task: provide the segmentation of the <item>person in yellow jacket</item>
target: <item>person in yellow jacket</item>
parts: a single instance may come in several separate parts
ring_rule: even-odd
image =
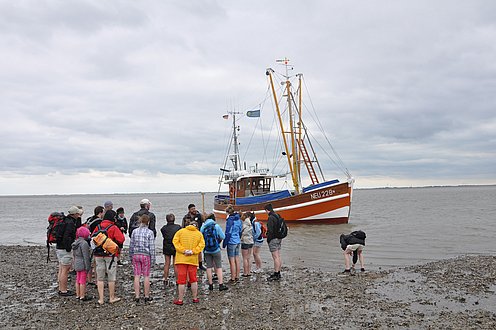
[[[199,264],[198,260],[198,256],[203,250],[205,246],[205,242],[203,236],[196,226],[198,226],[197,222],[193,221],[190,224],[176,232],[172,241],[175,248],[176,249],[175,262],[177,269],[178,298],[173,303],[177,305],[183,305],[183,299],[185,291],[185,287],[188,277],[191,284],[191,288],[193,299],[193,303],[199,303],[198,293],[197,272],[197,268]]]

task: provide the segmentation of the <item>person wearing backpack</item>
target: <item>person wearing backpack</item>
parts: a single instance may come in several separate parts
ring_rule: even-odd
[[[256,268],[253,273],[258,273],[262,272],[262,261],[260,255],[260,250],[263,245],[264,241],[264,237],[266,236],[266,228],[263,223],[258,220],[253,212],[250,212],[250,219],[252,223],[254,240],[253,253]]]
[[[241,246],[241,250],[243,261],[243,277],[247,277],[251,276],[251,256],[254,243],[253,230],[252,223],[250,219],[251,213],[249,212],[244,212],[241,217],[242,223]]]
[[[59,263],[58,280],[58,294],[61,296],[70,296],[74,295],[74,291],[68,290],[68,277],[69,271],[73,262],[72,244],[75,240],[76,236],[76,222],[80,215],[81,210],[76,206],[72,206],[68,211],[68,216],[65,216],[62,224],[58,226],[56,235],[57,239],[56,246],[56,252]]]
[[[361,272],[365,272],[364,264],[363,251],[365,245],[365,241],[366,235],[363,231],[360,230],[351,232],[349,235],[340,234],[340,244],[343,251],[344,251],[345,269],[343,272],[344,275],[348,275],[351,274],[350,259],[353,259],[353,269],[358,259],[360,260]]]
[[[287,228],[284,221],[278,214],[274,212],[272,204],[267,204],[264,208],[268,215],[267,232],[267,240],[270,251],[273,259],[274,265],[274,273],[267,280],[272,281],[280,280],[281,276],[280,272],[282,267],[282,259],[280,253],[282,240],[288,232],[283,233],[281,229],[283,227]]]
[[[120,301],[121,299],[115,296],[115,292],[116,272],[117,268],[114,260],[116,255],[118,255],[118,248],[115,252],[115,255],[111,255],[102,248],[102,246],[97,246],[93,251],[96,262],[97,285],[99,297],[98,303],[103,306],[104,302],[104,284],[105,276],[107,276],[109,291],[109,299],[110,303],[114,303]],[[122,248],[125,238],[122,232],[115,224],[116,212],[112,210],[107,210],[100,225],[97,226],[92,234],[93,241],[99,235],[97,234],[104,232],[108,239],[109,239]]]
[[[129,225],[128,232],[130,238],[133,230],[139,227],[139,221],[140,217],[144,214],[148,215],[150,219],[150,224],[149,222],[148,228],[153,231],[155,238],[157,233],[156,230],[156,218],[154,214],[155,213],[150,212],[151,204],[150,200],[146,199],[142,199],[140,202],[140,210],[139,210],[132,215],[129,221]]]
[[[206,270],[209,286],[209,290],[213,290],[213,286],[212,269],[215,268],[215,272],[217,275],[219,286],[219,291],[224,291],[229,289],[223,282],[222,262],[220,242],[225,239],[225,235],[220,226],[216,223],[214,214],[210,214],[206,219],[200,230],[203,235],[205,243],[205,247],[203,252],[206,264]]]
[[[140,277],[144,276],[144,301],[147,302],[154,300],[150,295],[150,274],[151,266],[155,264],[155,237],[152,231],[148,228],[149,216],[145,214],[140,217],[140,227],[133,231],[130,243],[129,254],[133,265],[134,273],[134,279],[135,301],[139,303],[140,297]]]
[[[239,281],[240,271],[240,245],[241,241],[240,239],[242,231],[242,222],[239,213],[236,213],[232,205],[228,205],[226,212],[228,216],[226,220],[226,229],[225,233],[226,237],[223,242],[223,248],[227,247],[227,252],[230,268],[231,277],[229,283],[235,283]]]
[[[180,225],[174,223],[175,221],[175,215],[171,213],[166,215],[166,224],[161,228],[161,232],[163,237],[163,242],[164,266],[164,273],[163,277],[164,285],[167,286],[169,285],[169,272],[171,261],[171,258],[174,269],[174,273],[177,278],[177,271],[175,265],[175,257],[176,251],[172,241],[174,236],[177,231],[181,229]]]

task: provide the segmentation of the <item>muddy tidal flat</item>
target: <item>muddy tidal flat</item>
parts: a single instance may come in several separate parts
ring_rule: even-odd
[[[57,265],[54,252],[50,263],[46,263],[46,248],[34,246],[0,246],[0,328],[5,329],[93,329],[98,328],[121,329],[147,329],[160,328],[183,329],[382,329],[390,328],[403,329],[496,329],[496,256],[465,256],[386,271],[368,271],[351,276],[341,276],[337,273],[305,268],[283,268],[281,281],[274,283],[266,280],[270,270],[244,278],[224,292],[219,292],[215,284],[215,291],[209,291],[205,275],[199,273],[200,289],[200,304],[191,304],[191,294],[187,292],[184,306],[177,306],[172,304],[176,286],[163,286],[161,266],[155,266],[152,276],[152,295],[154,299],[151,303],[135,303],[132,285],[132,265],[128,264],[118,268],[117,295],[123,299],[115,304],[106,303],[102,306],[98,306],[96,288],[89,285],[89,295],[96,298],[87,302],[81,302],[72,297],[58,297],[56,283]],[[70,276],[70,285],[72,289],[76,276]]]

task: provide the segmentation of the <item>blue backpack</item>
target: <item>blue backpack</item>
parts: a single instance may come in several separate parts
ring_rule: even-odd
[[[219,240],[216,232],[215,225],[213,225],[205,228],[203,235],[204,235],[205,245],[205,252],[214,252],[219,249],[220,245],[219,244]]]

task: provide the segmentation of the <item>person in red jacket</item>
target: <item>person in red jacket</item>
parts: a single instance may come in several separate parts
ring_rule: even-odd
[[[101,247],[94,248],[94,254],[96,262],[97,285],[99,298],[98,303],[103,306],[104,302],[104,284],[105,274],[107,278],[109,290],[109,302],[114,303],[120,301],[121,299],[115,296],[115,287],[117,264],[114,257],[105,252]],[[125,240],[125,238],[121,230],[115,225],[116,217],[116,212],[112,210],[107,210],[103,218],[103,221],[94,229],[93,235],[99,231],[106,231],[107,237],[121,247]],[[118,255],[114,256],[118,257]]]

